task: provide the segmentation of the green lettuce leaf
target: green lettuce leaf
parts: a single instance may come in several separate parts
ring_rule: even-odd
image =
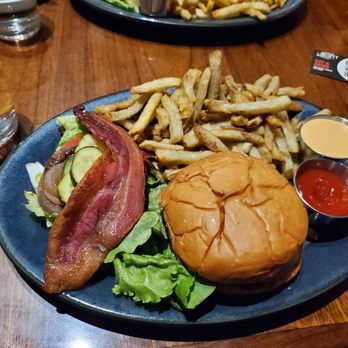
[[[189,299],[186,308],[189,309],[193,309],[197,307],[201,302],[207,298],[214,292],[216,287],[211,284],[196,277],[193,287],[189,295]]]
[[[64,128],[64,132],[59,142],[58,147],[58,148],[65,144],[67,141],[78,135],[82,134],[86,134],[87,132],[86,130],[75,115],[68,115],[66,116],[61,116],[57,117],[57,123]]]
[[[107,255],[105,262],[113,262],[117,281],[112,291],[116,295],[123,295],[130,296],[135,302],[150,303],[158,303],[163,300],[167,301],[175,308],[179,310],[188,309],[193,309],[214,292],[215,286],[202,281],[188,270],[179,262],[170,246],[165,225],[162,218],[162,209],[157,195],[167,185],[159,185],[148,189],[148,204],[147,209],[132,230],[120,244]]]
[[[37,194],[33,192],[29,191],[24,191],[24,195],[27,201],[25,205],[26,209],[27,209],[32,212],[35,216],[40,217],[42,217],[46,219],[46,225],[47,227],[51,227],[53,222],[58,215],[58,213],[56,213],[50,214],[44,211],[39,204],[37,196]]]
[[[153,265],[149,265],[145,267],[139,267],[132,265],[128,266],[119,259],[117,257],[114,262],[115,271],[119,280],[112,290],[117,295],[121,294],[131,296],[134,301],[145,303],[158,303],[164,298],[169,297],[173,292],[176,283],[172,281],[172,274],[175,273],[175,266],[171,266],[163,268],[159,268]]]
[[[156,185],[160,183],[160,180],[157,178],[151,175],[148,175],[147,180],[147,185],[150,186]]]
[[[133,253],[138,246],[142,245],[147,242],[150,237],[152,233],[152,229],[158,221],[158,214],[155,212],[148,211],[143,213],[141,217],[133,228],[132,233],[129,233],[119,245],[119,246],[109,252],[109,253],[104,261],[106,263],[111,263],[115,258],[117,254],[122,252],[129,253]]]
[[[131,1],[119,0],[104,0],[107,2],[111,4],[121,8],[127,11],[134,12],[139,12],[139,10],[138,6]]]

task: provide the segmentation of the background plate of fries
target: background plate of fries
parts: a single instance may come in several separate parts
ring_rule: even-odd
[[[307,1],[305,0],[262,0],[258,1],[254,0],[172,0],[171,13],[166,17],[152,17],[133,12],[129,12],[107,2],[103,0],[79,0],[82,2],[100,12],[114,17],[134,22],[157,26],[172,28],[205,28],[246,27],[262,23],[267,23],[279,20],[294,12]]]
[[[301,271],[294,281],[277,291],[260,298],[249,297],[243,299],[222,297],[214,295],[194,313],[186,314],[175,310],[166,305],[148,307],[136,304],[128,298],[114,296],[111,290],[115,282],[113,272],[101,269],[87,286],[77,291],[63,293],[55,297],[66,304],[66,308],[78,308],[89,312],[96,316],[101,315],[110,319],[122,320],[136,324],[156,326],[161,325],[182,328],[229,324],[258,318],[292,308],[324,293],[340,283],[348,277],[348,258],[347,220],[341,220],[340,225],[330,226],[330,237],[334,233],[343,233],[342,237],[319,243],[305,243]],[[25,169],[25,163],[39,161],[44,164],[54,150],[60,138],[59,129],[54,117],[33,132],[28,138],[24,140],[4,164],[0,172],[0,243],[8,256],[30,283],[41,289],[43,282],[43,269],[47,247],[48,229],[37,221],[24,206],[25,200],[22,192],[33,189]],[[103,105],[116,105],[126,111],[135,100],[130,100],[132,93],[124,91],[85,102],[86,109],[91,111]],[[319,107],[304,101],[298,101],[302,109],[298,114],[299,121],[321,110]],[[147,111],[159,101],[159,95],[155,92],[149,105],[150,96],[147,100]],[[166,97],[163,101],[161,95],[161,100],[168,107]],[[140,88],[149,88],[154,86],[144,85]],[[136,127],[144,127],[144,117],[142,123]],[[62,114],[72,114],[71,109]]]

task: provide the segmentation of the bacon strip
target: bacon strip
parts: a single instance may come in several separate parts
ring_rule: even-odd
[[[100,267],[109,251],[120,243],[140,217],[143,211],[145,198],[144,194],[145,180],[144,164],[140,150],[126,131],[99,115],[86,112],[82,106],[74,109],[75,114],[79,117],[82,123],[97,139],[105,142],[109,150],[100,157],[80,182],[75,188],[66,205],[58,216],[50,230],[47,255],[44,274],[45,281],[44,290],[49,293],[59,293],[65,290],[73,290],[82,287]]]

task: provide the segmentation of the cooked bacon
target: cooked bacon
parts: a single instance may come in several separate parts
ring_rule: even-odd
[[[85,285],[92,276],[99,268],[108,252],[117,245],[128,233],[142,214],[144,207],[145,174],[143,160],[139,149],[127,132],[101,116],[87,112],[81,107],[73,109],[83,124],[99,140],[104,141],[108,149],[96,162],[75,188],[66,205],[55,221],[50,231],[45,269],[45,279],[44,290],[50,293],[57,293],[67,290],[77,289]]]

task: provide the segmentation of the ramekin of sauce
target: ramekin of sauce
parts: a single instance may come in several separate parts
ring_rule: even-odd
[[[328,223],[335,219],[348,218],[348,166],[340,162],[324,158],[315,158],[303,162],[298,168],[294,176],[294,187],[309,211],[310,223],[314,224],[323,223]]]
[[[303,143],[314,152],[323,157],[329,158],[344,162],[348,164],[348,119],[337,116],[318,115],[310,117],[303,121],[303,123],[300,129],[300,138]]]

